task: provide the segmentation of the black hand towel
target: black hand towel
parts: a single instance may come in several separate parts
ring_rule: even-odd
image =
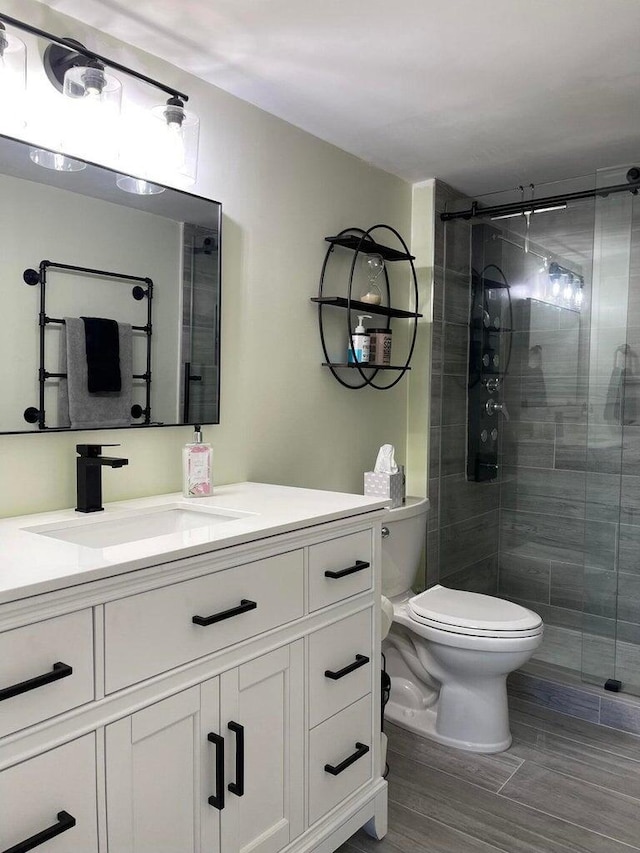
[[[88,393],[120,392],[122,387],[120,364],[119,337],[118,323],[114,320],[102,318],[82,317],[85,328],[86,351],[88,379]]]

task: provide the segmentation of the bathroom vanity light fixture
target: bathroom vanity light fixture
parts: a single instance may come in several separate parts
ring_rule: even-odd
[[[199,118],[193,113],[186,110],[184,102],[181,98],[174,96],[167,100],[166,104],[152,107],[152,115],[155,120],[156,137],[152,143],[158,146],[156,155],[163,164],[168,167],[185,187],[194,183],[197,169],[199,130]]]
[[[160,90],[169,96],[166,104],[151,110],[154,121],[145,124],[150,136],[137,150],[152,155],[142,158],[137,171],[144,171],[143,180],[135,181],[125,191],[149,194],[151,185],[146,179],[151,168],[158,170],[182,186],[189,186],[195,182],[197,166],[199,123],[197,116],[185,109],[188,95],[93,51],[74,39],[59,37],[0,12],[0,76],[9,68],[9,60],[14,56],[12,72],[19,89],[20,66],[22,70],[22,95],[19,103],[24,104],[26,52],[23,42],[7,33],[7,25],[48,41],[43,57],[43,66],[49,80],[63,96],[55,122],[63,128],[59,147],[92,160],[109,161],[115,157],[115,143],[118,135],[122,84],[112,71],[117,71]],[[72,171],[66,157],[56,159],[32,153],[32,159],[40,165],[65,171]],[[8,88],[2,85],[3,99]]]

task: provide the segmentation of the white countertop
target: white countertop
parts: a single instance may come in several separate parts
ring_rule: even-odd
[[[342,493],[254,483],[241,483],[216,487],[211,498],[186,499],[179,493],[106,504],[103,512],[84,515],[72,509],[17,517],[0,520],[0,603],[11,601],[179,559],[258,540],[267,536],[289,532],[340,518],[368,513],[385,507],[385,499]],[[129,518],[132,510],[159,508],[174,504],[218,508],[223,511],[251,513],[222,524],[182,531],[102,548],[90,547],[56,539],[25,529],[43,525],[89,525],[97,522]]]

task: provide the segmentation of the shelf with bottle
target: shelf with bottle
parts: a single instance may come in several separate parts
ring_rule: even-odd
[[[322,363],[342,386],[355,389],[369,386],[378,390],[385,390],[397,384],[408,370],[415,346],[418,320],[423,315],[418,312],[418,283],[412,255],[401,235],[391,226],[380,224],[366,230],[358,228],[348,228],[336,235],[324,239],[330,244],[322,267],[318,295],[310,300],[318,305],[319,330],[325,359]],[[391,332],[390,323],[393,318],[412,321],[412,331],[409,335],[408,354],[404,364],[376,363],[356,356],[356,348],[361,337],[368,337],[369,330],[387,336],[387,349],[383,362],[390,361]],[[335,359],[328,352],[325,334],[323,311],[326,307],[345,310],[347,337],[347,361]],[[353,251],[346,296],[325,295],[325,281],[328,265],[336,246]],[[393,307],[390,280],[386,262],[409,262],[414,310]],[[386,318],[385,327],[371,330],[362,327],[362,318],[354,333],[355,316],[368,317],[372,314]],[[372,238],[372,232],[385,231],[395,237],[401,246],[402,251],[385,245]],[[362,285],[358,298],[354,298],[355,281],[361,273],[357,263],[359,256],[365,260],[362,265],[367,281]],[[399,374],[385,384],[375,381],[380,370]],[[357,370],[357,382],[348,381],[344,378],[352,370]],[[382,281],[382,291],[378,283]]]

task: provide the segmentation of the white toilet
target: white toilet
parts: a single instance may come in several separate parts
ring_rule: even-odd
[[[507,749],[511,745],[506,688],[506,675],[524,664],[542,642],[543,624],[539,616],[526,608],[495,597],[450,589],[437,585],[418,595],[411,592],[425,538],[428,503],[427,499],[407,498],[406,505],[389,511],[383,521],[382,592],[393,604],[393,625],[383,644],[387,670],[391,678],[391,692],[384,716],[393,723],[441,743],[474,752],[491,753]]]

